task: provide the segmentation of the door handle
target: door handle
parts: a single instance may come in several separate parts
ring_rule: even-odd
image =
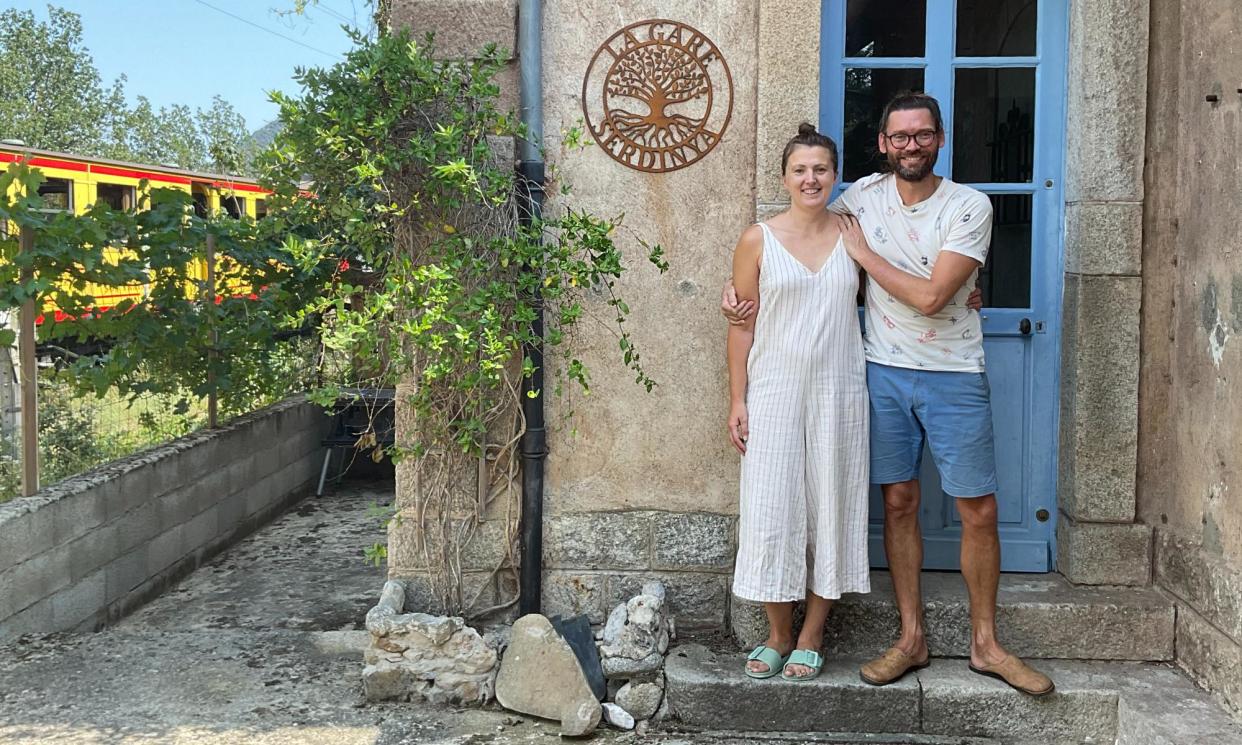
[[[1030,335],[1032,328],[1031,321],[1027,317],[1020,320],[1018,327],[1019,332],[1024,335]]]

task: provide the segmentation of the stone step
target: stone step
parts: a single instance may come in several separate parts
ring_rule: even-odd
[[[830,657],[818,680],[791,683],[779,679],[755,680],[743,675],[744,656],[736,652],[718,653],[693,643],[670,650],[666,665],[666,694],[673,718],[680,726],[710,731],[800,732],[866,734],[870,737],[898,736],[985,738],[1011,743],[1054,745],[1116,742],[1121,745],[1223,745],[1242,742],[1242,729],[1178,671],[1164,664],[1045,660],[1038,665],[1058,684],[1056,693],[1037,699],[1020,694],[998,681],[970,673],[962,660],[934,660],[931,666],[887,687],[865,685],[857,676],[861,660]]]
[[[998,627],[1002,643],[1014,653],[1028,658],[1135,661],[1171,661],[1174,657],[1174,605],[1155,590],[1147,588],[1076,587],[1057,574],[1003,574],[998,593]],[[892,643],[900,626],[890,576],[886,571],[873,571],[871,594],[843,596],[834,609],[825,632],[825,648],[830,654],[866,657],[878,655]],[[935,657],[966,657],[969,653],[969,609],[966,588],[959,572],[924,572],[922,576],[926,631],[931,652]],[[748,649],[767,638],[767,623],[761,605],[733,598],[731,617],[733,631],[742,647]]]

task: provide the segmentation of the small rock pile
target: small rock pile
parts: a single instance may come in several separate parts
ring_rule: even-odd
[[[614,705],[605,705],[604,716],[614,726],[630,729],[661,714],[665,688],[664,657],[671,639],[675,638],[674,620],[666,610],[664,586],[656,581],[642,586],[641,593],[614,608],[599,636],[599,647],[603,671],[609,682],[609,693]]]
[[[421,698],[437,703],[469,704],[484,703],[490,699],[495,689],[498,661],[496,641],[483,638],[460,617],[434,616],[422,613],[404,613],[405,584],[394,580],[385,584],[379,603],[367,613],[366,626],[371,635],[371,643],[364,653],[365,668],[363,672],[364,691],[368,700]]]

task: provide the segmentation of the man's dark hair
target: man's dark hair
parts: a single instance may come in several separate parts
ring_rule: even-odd
[[[928,110],[934,120],[936,131],[939,132],[943,130],[942,118],[938,101],[933,97],[922,92],[910,91],[904,91],[896,95],[886,104],[878,124],[878,131],[885,134],[888,120],[892,112],[923,109]]]
[[[789,157],[795,147],[801,145],[805,146],[826,148],[829,152],[834,172],[838,170],[838,151],[836,143],[829,137],[817,131],[814,125],[805,122],[799,125],[798,134],[788,141],[782,154],[781,173],[785,174]]]

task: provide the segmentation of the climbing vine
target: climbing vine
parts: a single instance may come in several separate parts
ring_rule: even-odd
[[[410,501],[400,504],[396,519],[412,521],[418,556],[410,560],[425,566],[437,602],[450,612],[486,613],[486,592],[470,593],[463,587],[463,552],[484,516],[499,514],[506,528],[504,557],[493,572],[512,571],[517,509],[518,444],[524,430],[519,404],[523,379],[532,375],[534,363],[521,350],[539,339],[531,328],[541,307],[547,320],[543,337],[556,361],[549,385],[589,391],[590,371],[566,349],[568,334],[586,318],[598,317],[615,328],[621,360],[647,390],[654,386],[624,325],[630,309],[615,288],[625,266],[617,238],[620,222],[572,206],[572,190],[560,184],[557,214],[532,221],[519,220],[523,204],[514,175],[513,143],[527,134],[513,116],[498,109],[496,76],[505,58],[491,45],[470,61],[437,59],[432,36],[418,42],[401,32],[363,40],[336,67],[298,71],[299,97],[276,94],[283,129],[262,161],[276,210],[305,239],[289,243],[294,262],[306,270],[331,264],[337,275],[301,312],[322,317],[324,344],[355,361],[351,386],[397,388],[398,438],[392,451]],[[667,268],[659,246],[649,246],[646,258],[661,271]],[[320,393],[323,403],[337,400],[342,390],[330,387]],[[382,560],[386,548],[375,546],[370,556]]]

